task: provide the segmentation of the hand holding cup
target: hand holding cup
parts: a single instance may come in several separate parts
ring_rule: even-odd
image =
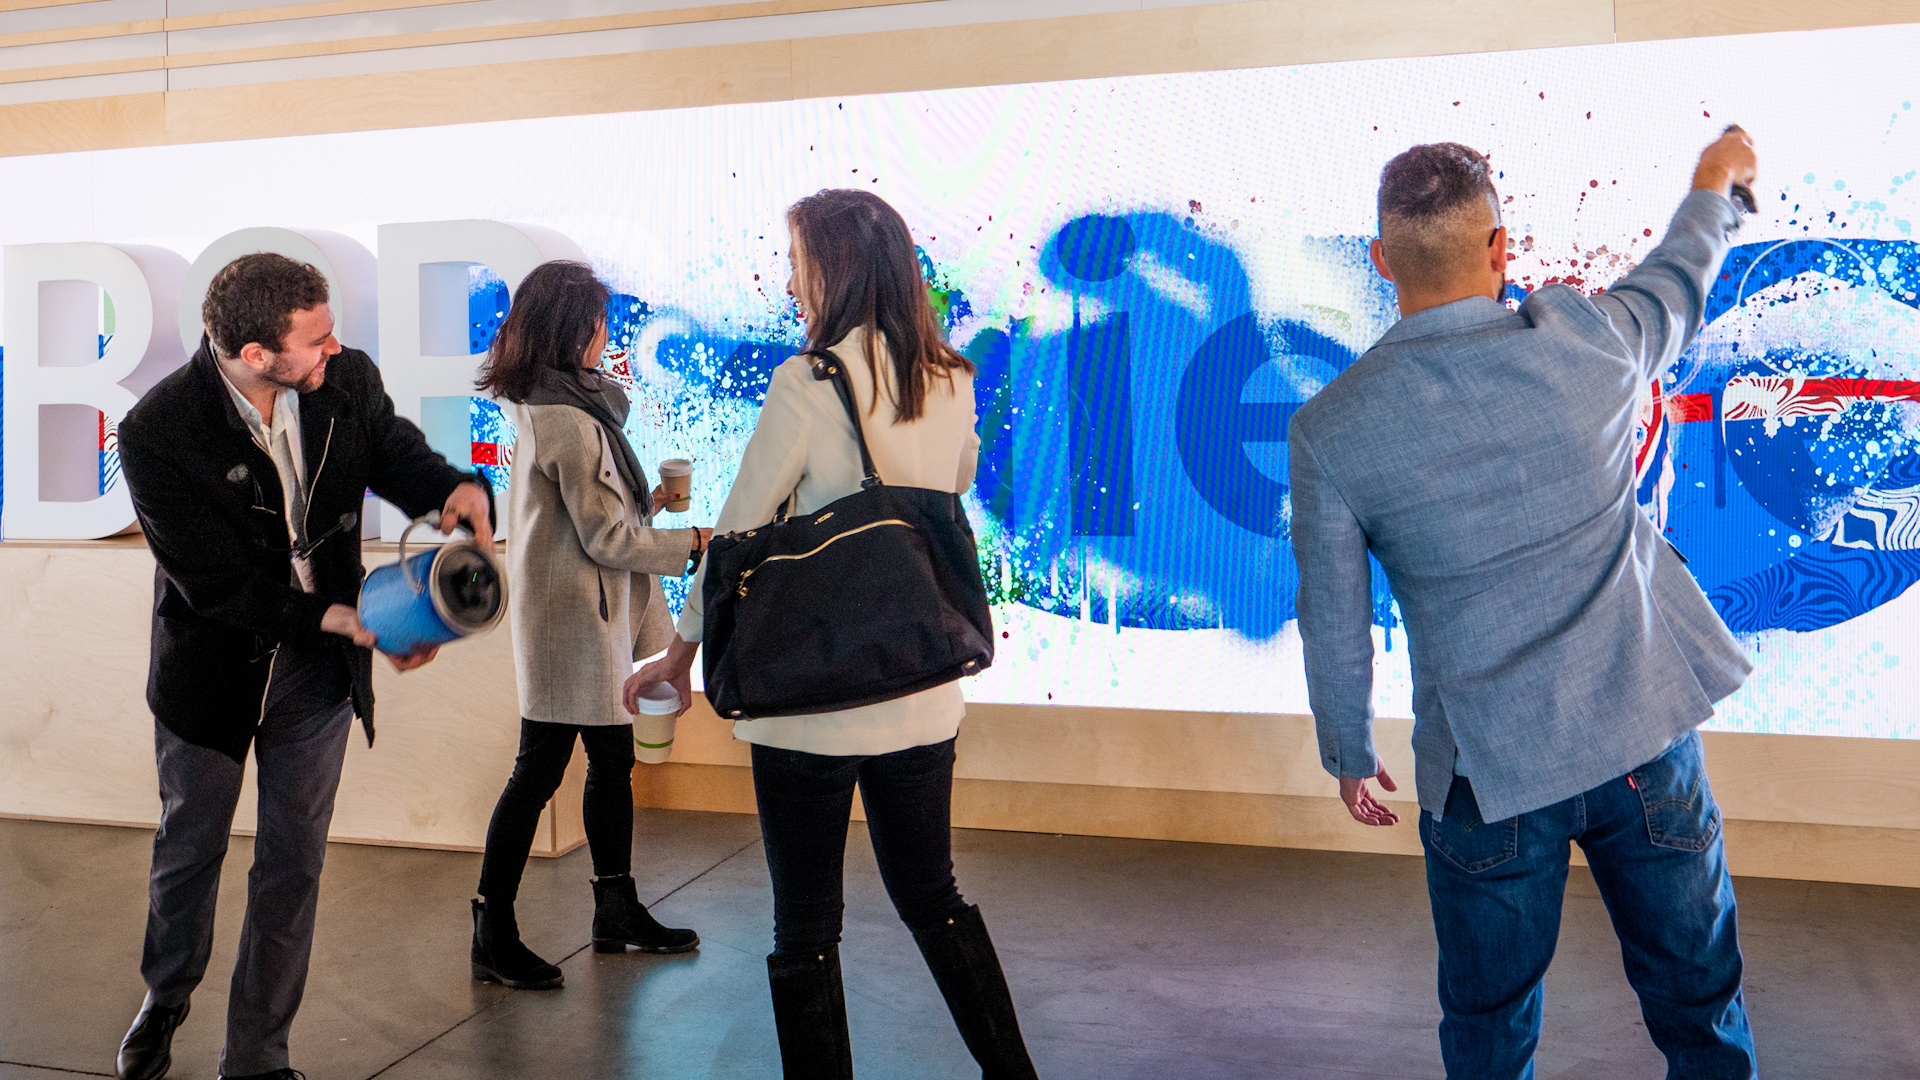
[[[660,486],[666,497],[660,507],[672,513],[684,513],[690,509],[690,493],[693,465],[690,460],[682,458],[670,458],[660,462],[658,466]]]

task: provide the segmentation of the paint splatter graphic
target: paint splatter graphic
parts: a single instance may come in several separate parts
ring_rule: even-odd
[[[937,312],[976,367],[981,449],[972,498],[985,578],[1010,642],[1038,661],[1057,645],[1115,662],[1097,639],[1129,628],[1203,635],[1217,651],[1224,636],[1269,649],[1292,634],[1296,580],[1289,542],[1285,442],[1288,417],[1392,323],[1392,295],[1367,265],[1365,237],[1309,239],[1302,259],[1347,287],[1348,302],[1278,319],[1255,311],[1247,266],[1235,245],[1181,211],[1139,211],[1075,217],[1035,244],[1039,277],[1063,309],[1054,322],[975,308],[963,287],[922,253]],[[1707,328],[1665,381],[1649,386],[1638,437],[1639,502],[1682,551],[1718,610],[1737,633],[1826,631],[1885,605],[1920,579],[1920,243],[1810,239],[1734,248],[1709,300]],[[749,436],[772,369],[799,346],[793,317],[731,332],[625,293],[610,302],[605,370],[633,392],[629,434],[644,460],[687,455],[723,479]],[[495,405],[476,398],[473,414],[474,463],[503,487],[511,460],[512,426]],[[1374,614],[1381,651],[1395,651],[1399,618],[1383,573],[1375,571]],[[725,487],[702,482],[692,521],[712,520]],[[1611,281],[1634,263],[1600,256],[1578,261]],[[1605,285],[1560,272],[1556,279],[1595,292]],[[476,326],[498,296],[475,294]],[[667,583],[677,609],[685,581]]]

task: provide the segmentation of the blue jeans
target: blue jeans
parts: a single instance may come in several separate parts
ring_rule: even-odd
[[[1710,791],[1698,735],[1690,733],[1653,761],[1571,799],[1491,824],[1483,822],[1469,779],[1455,776],[1440,822],[1423,812],[1420,823],[1439,952],[1440,1042],[1448,1077],[1460,1080],[1532,1080],[1543,1005],[1542,982],[1555,951],[1572,841],[1581,845],[1621,943],[1625,972],[1639,997],[1648,1033],[1667,1059],[1669,1080],[1749,1080],[1757,1075],[1754,1046],[1741,989],[1743,968],[1733,887],[1725,865],[1720,813]]]

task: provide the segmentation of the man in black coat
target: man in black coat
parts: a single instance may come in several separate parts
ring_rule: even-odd
[[[119,426],[121,461],[137,514],[157,563],[148,700],[154,714],[162,817],[155,841],[142,972],[149,994],[118,1055],[121,1078],[155,1080],[169,1069],[171,1039],[208,964],[218,881],[250,745],[258,764],[259,823],[219,1074],[228,1079],[290,1077],[287,1034],[304,989],[326,838],[352,718],[357,714],[373,742],[372,647],[376,640],[356,615],[363,573],[358,518],[368,488],[414,517],[439,509],[445,522],[463,521],[483,543],[491,541],[491,497],[486,487],[430,449],[418,427],[396,415],[371,358],[334,340],[326,279],[311,266],[265,253],[241,257],[214,277],[202,310],[208,334],[191,361],[147,393]],[[391,660],[403,672],[433,659],[429,650]]]

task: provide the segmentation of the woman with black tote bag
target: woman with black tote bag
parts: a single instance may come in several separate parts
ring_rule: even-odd
[[[1005,978],[979,910],[963,899],[952,876],[950,803],[956,735],[966,707],[956,680],[881,701],[851,689],[847,698],[871,703],[803,714],[738,712],[734,735],[751,744],[754,783],[774,896],[775,948],[767,963],[785,1077],[826,1080],[853,1075],[838,950],[843,914],[843,865],[852,796],[859,787],[882,880],[934,976],[966,1044],[990,1080],[1034,1077]],[[898,212],[868,191],[827,190],[799,201],[788,212],[793,270],[788,286],[808,327],[808,354],[789,359],[774,372],[760,417],[716,526],[714,553],[792,515],[791,528],[811,528],[834,513],[831,505],[881,483],[930,492],[964,492],[972,481],[978,448],[971,363],[946,344],[934,317],[910,232]],[[632,676],[625,691],[630,712],[641,690],[667,682],[690,704],[690,666],[703,633],[709,559],[696,579],[666,655]],[[840,549],[875,541],[871,526]],[[807,580],[816,594],[846,582]],[[841,395],[844,388],[860,420],[857,428]],[[727,588],[758,588],[737,575]],[[716,657],[708,657],[710,695]],[[735,663],[748,650],[734,642]]]

